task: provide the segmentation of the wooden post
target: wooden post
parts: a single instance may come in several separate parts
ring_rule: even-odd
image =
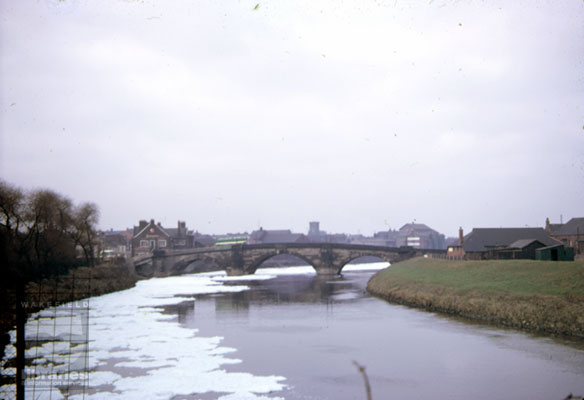
[[[16,400],[25,400],[25,352],[26,348],[25,341],[25,329],[26,317],[23,305],[25,300],[24,295],[24,282],[18,279],[16,291]]]

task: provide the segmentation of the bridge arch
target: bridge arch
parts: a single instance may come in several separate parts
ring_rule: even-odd
[[[167,259],[162,259],[160,263],[159,275],[168,276],[178,275],[224,269],[220,262],[213,256],[206,254],[188,254],[175,257],[171,257]]]
[[[246,274],[254,274],[261,266],[265,262],[275,257],[286,255],[293,256],[293,257],[303,261],[317,271],[317,269],[309,259],[303,255],[293,251],[272,251],[255,259],[249,266],[246,270]]]
[[[369,255],[365,254],[361,255],[358,255],[351,258],[347,261],[343,260],[342,263],[343,263],[339,272],[340,272],[348,265],[349,265],[355,261],[362,259],[367,259],[374,258],[378,260],[378,262],[382,262],[387,263],[391,265],[392,261],[389,257],[385,257],[380,255],[374,254]]]

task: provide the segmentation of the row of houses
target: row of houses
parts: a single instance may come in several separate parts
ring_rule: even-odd
[[[149,255],[156,251],[169,249],[176,250],[198,247],[215,246],[215,239],[211,236],[198,233],[188,229],[184,221],[178,221],[177,226],[172,228],[162,226],[160,222],[156,223],[152,218],[151,221],[141,220],[138,225],[132,228],[120,231],[116,231],[112,230],[99,232],[98,239],[102,258],[130,257],[134,256]]]
[[[405,246],[434,249],[445,249],[445,239],[443,235],[423,224],[410,223],[403,226],[398,230],[390,230],[376,233],[371,237],[358,234],[330,234],[320,229],[319,221],[310,222],[307,234],[295,233],[288,229],[284,230],[266,230],[262,228],[254,231],[250,234],[244,233],[231,234],[216,236],[204,235],[188,229],[184,221],[178,221],[177,226],[172,228],[166,227],[152,220],[141,220],[138,225],[129,229],[118,231],[111,230],[99,232],[99,246],[102,258],[130,257],[134,256],[149,255],[156,251],[184,249],[198,247],[219,246],[246,243],[252,244],[289,243],[330,243],[361,244],[394,247]]]
[[[325,231],[320,230],[320,225],[318,221],[313,221],[309,223],[309,229],[307,234],[295,233],[290,230],[265,230],[261,227],[259,230],[253,231],[249,237],[248,243],[252,244],[269,243],[332,243],[357,244],[392,247],[410,246],[410,247],[430,249],[446,249],[445,236],[423,224],[415,223],[409,223],[404,225],[398,230],[390,230],[375,233],[373,236],[366,236],[359,234],[330,234]]]
[[[400,229],[377,232],[371,237],[347,234],[330,234],[321,230],[318,220],[310,222],[307,234],[295,233],[290,230],[266,230],[261,228],[249,234],[243,233],[215,236],[205,235],[187,228],[185,221],[178,221],[176,227],[163,227],[160,222],[141,220],[137,226],[121,231],[104,231],[99,233],[99,246],[102,258],[126,257],[148,255],[158,251],[239,244],[243,243],[256,244],[287,243],[331,243],[362,244],[393,247],[407,246],[428,249],[444,249],[447,257],[471,259],[535,259],[568,260],[578,256],[584,257],[584,218],[573,218],[565,224],[552,224],[547,218],[545,228],[474,228],[466,237],[460,227],[459,237],[446,239],[443,235],[424,224],[410,223],[403,225]]]
[[[458,243],[449,245],[447,251],[447,257],[477,260],[492,259],[529,259],[563,261],[575,260],[573,258],[584,256],[584,218],[574,218],[565,224],[552,224],[546,219],[546,228],[474,228],[466,237],[460,227]]]

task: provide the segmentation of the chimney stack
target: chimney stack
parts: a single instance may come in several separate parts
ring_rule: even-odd
[[[463,228],[461,227],[459,227],[459,245],[462,246],[463,244]]]

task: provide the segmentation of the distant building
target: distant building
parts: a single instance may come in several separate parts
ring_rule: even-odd
[[[366,245],[375,246],[386,246],[386,241],[384,238],[380,237],[369,237],[362,235],[350,235],[348,239],[349,239],[349,243],[354,244]]]
[[[327,235],[326,231],[321,231],[320,229],[319,222],[317,221],[312,221],[310,222],[309,223],[309,227],[308,236],[310,239],[321,238]]]
[[[163,228],[160,223],[156,224],[152,218],[149,223],[145,220],[140,221],[138,226],[134,226],[132,241],[132,254],[133,256],[150,254],[157,250],[180,249],[194,248],[194,234],[186,228],[186,223],[178,220],[177,228]]]
[[[536,239],[519,239],[506,247],[498,249],[492,250],[493,258],[500,259],[536,259],[536,251],[539,249],[544,248],[547,246]]]
[[[345,234],[330,234],[325,231],[320,230],[320,223],[317,221],[309,222],[309,230],[306,239],[311,243],[348,243],[350,238]]]
[[[383,241],[383,246],[390,247],[397,247],[397,241],[398,231],[394,230],[389,230],[387,231],[375,232],[373,238]]]
[[[199,233],[200,232],[195,232],[194,235],[194,243],[193,247],[211,247],[215,246],[216,242],[216,240],[213,236]]]
[[[571,247],[574,249],[574,253],[578,256],[584,255],[584,218],[572,218],[565,224],[550,224],[549,218],[546,218],[546,232],[559,241],[567,247]]]
[[[408,223],[401,227],[397,233],[396,238],[396,247],[409,246],[417,248],[430,249],[446,249],[444,235],[432,229],[425,224],[413,223]]]
[[[566,247],[562,244],[559,244],[540,248],[535,251],[535,259],[545,261],[574,261],[574,249],[570,247]]]
[[[229,246],[241,244],[244,244],[248,242],[249,236],[247,233],[237,233],[235,234],[230,234],[220,235],[214,236],[216,246]]]
[[[125,258],[131,255],[131,244],[132,234],[130,230],[115,230],[111,229],[108,231],[102,231],[98,232],[98,236],[100,251],[99,258],[108,259],[117,258],[121,257]]]
[[[524,255],[529,254],[531,258],[535,259],[535,250],[540,247],[551,246],[560,243],[551,237],[543,228],[475,228],[468,235],[464,236],[462,246],[465,259],[483,259],[506,258],[514,253],[519,254],[518,250]],[[533,249],[533,258],[531,255]]]
[[[289,230],[264,230],[261,226],[260,229],[252,232],[247,243],[252,244],[258,244],[281,243],[299,243],[308,242],[308,239],[306,235],[298,233],[293,233]]]
[[[345,243],[349,243],[350,239],[347,235],[342,233],[337,233],[339,234],[326,234],[324,238],[324,242],[327,243],[341,243],[339,244]]]
[[[463,245],[464,241],[463,230],[461,226],[459,229],[459,235],[458,239],[452,238],[448,241],[447,247],[446,258],[461,259],[465,256]]]

